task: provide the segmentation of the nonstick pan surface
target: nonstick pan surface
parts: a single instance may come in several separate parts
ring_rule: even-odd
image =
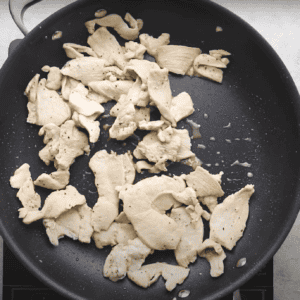
[[[209,1],[79,1],[68,6],[51,16],[30,32],[13,52],[2,68],[0,74],[0,149],[1,183],[0,220],[1,234],[9,247],[23,264],[38,278],[70,299],[158,299],[173,299],[181,289],[190,290],[189,299],[216,299],[226,295],[238,288],[260,270],[276,252],[291,229],[299,210],[299,144],[299,94],[290,75],[281,60],[267,42],[251,27],[241,19],[227,10]],[[201,138],[192,140],[192,149],[203,163],[203,167],[213,173],[223,171],[222,186],[226,196],[237,191],[247,184],[254,184],[255,192],[250,201],[250,212],[244,236],[232,251],[225,251],[227,256],[224,262],[225,272],[218,278],[211,278],[209,263],[200,257],[190,267],[190,274],[186,281],[171,292],[167,292],[162,277],[148,289],[140,288],[126,278],[115,284],[102,276],[102,268],[111,248],[97,249],[92,241],[90,245],[82,244],[66,237],[60,240],[58,248],[51,245],[41,221],[26,226],[18,217],[19,201],[16,197],[16,190],[10,187],[9,178],[22,163],[29,163],[33,179],[42,173],[55,171],[53,166],[48,167],[38,158],[38,153],[44,146],[42,137],[38,136],[39,126],[26,123],[27,113],[27,99],[23,93],[31,78],[37,73],[46,76],[40,69],[45,65],[62,67],[68,60],[62,47],[67,42],[86,45],[88,34],[83,22],[93,19],[95,11],[102,8],[123,16],[129,11],[134,17],[143,19],[144,26],[141,32],[157,37],[164,32],[171,35],[171,44],[198,47],[205,53],[213,49],[223,49],[232,53],[228,67],[224,72],[224,78],[221,84],[201,78],[185,76],[170,75],[171,88],[174,96],[185,90],[190,94],[195,104],[195,112],[188,118],[200,125]],[[98,199],[93,175],[88,166],[89,159],[100,149],[113,150],[120,154],[134,149],[142,135],[138,133],[124,142],[107,141],[108,133],[101,126],[113,123],[113,118],[100,118],[101,128],[101,139],[93,145],[90,156],[79,157],[71,167],[70,183],[86,196],[88,204],[92,207]],[[172,251],[157,251],[147,259],[145,263],[162,262],[177,264]],[[192,169],[184,164],[173,163],[168,168],[167,174],[189,173]],[[63,31],[62,39],[52,40],[52,34],[56,31]],[[178,128],[187,128],[192,133],[190,125],[184,120],[178,123]],[[236,268],[237,261],[244,257],[248,260],[242,268]],[[44,200],[50,192],[37,188]],[[248,162],[250,168],[235,164],[237,160],[241,163]],[[208,237],[208,223],[204,221],[206,231],[204,238]],[[149,175],[145,173],[136,177],[136,181]],[[216,26],[222,27],[223,31],[216,33]],[[105,115],[110,111],[107,104]]]

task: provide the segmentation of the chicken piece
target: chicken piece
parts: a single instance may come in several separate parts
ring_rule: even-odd
[[[30,81],[27,86],[24,92],[28,99],[29,103],[35,104],[34,103],[36,102],[37,92],[38,85],[40,76],[40,74],[36,74]],[[31,122],[30,122],[27,120],[29,123],[33,123]]]
[[[89,135],[89,140],[91,143],[95,143],[98,141],[100,134],[100,122],[95,120],[97,116],[97,114],[95,115],[87,116],[74,112],[72,118],[75,122],[76,126],[84,128],[88,131]]]
[[[128,271],[127,276],[131,280],[141,287],[146,288],[153,284],[161,275],[166,281],[165,286],[168,291],[172,291],[176,286],[178,284],[182,284],[187,277],[189,273],[189,269],[184,268],[179,266],[170,265],[165,263],[153,263],[155,264],[144,265],[138,270],[132,271]]]
[[[135,81],[128,80],[124,80],[120,81],[112,82],[108,80],[103,80],[105,81],[94,81],[89,83],[88,85],[93,91],[97,93],[103,97],[101,103],[105,103],[111,100],[115,100],[118,101],[123,94],[128,94],[129,89],[133,86],[134,82]]]
[[[69,169],[75,158],[85,153],[89,154],[90,150],[87,137],[84,133],[80,131],[75,127],[75,123],[73,120],[69,120],[62,125],[60,130],[59,149],[58,153],[56,154],[54,164],[56,168],[64,170]]]
[[[47,145],[39,152],[39,156],[42,161],[44,161],[47,166],[49,165],[51,161],[54,161],[55,157],[58,153],[59,152],[60,132],[60,127],[54,124],[47,124],[42,127],[39,131],[39,136],[45,135],[44,136],[43,142]]]
[[[27,121],[30,123],[42,126],[49,123],[53,123],[59,126],[71,117],[71,112],[70,108],[68,105],[56,91],[48,89],[45,85],[46,85],[46,79],[41,79],[37,87],[36,98],[36,102],[29,102],[33,105],[29,105],[28,108],[30,110],[29,115]]]
[[[91,56],[93,57],[97,57],[97,54],[89,47],[79,45],[71,43],[64,43],[63,46],[67,56],[68,57],[72,59],[84,57],[85,56],[81,53],[86,53]]]
[[[162,128],[162,127],[165,123],[164,121],[160,120],[156,121],[140,121],[138,124],[138,128],[142,130],[145,130],[156,131]]]
[[[126,61],[121,47],[115,37],[104,27],[101,27],[95,31],[92,35],[88,37],[87,42],[99,58],[105,61],[110,65],[115,65],[123,70],[126,64]],[[101,79],[95,79],[92,81],[103,80]]]
[[[98,201],[93,208],[92,220],[92,224],[95,231],[99,232],[102,230],[107,230],[111,224],[119,214],[119,201],[118,192],[114,189],[118,186],[122,186],[127,183],[129,184],[133,183],[135,176],[135,171],[132,157],[129,153],[118,155],[112,151],[109,155],[104,149],[95,153],[95,155],[90,159],[89,165],[95,176],[95,184],[97,188],[99,196]]]
[[[182,232],[174,220],[170,218],[164,213],[161,211],[169,209],[176,204],[176,200],[170,195],[164,195],[164,197],[160,197],[160,201],[156,200],[157,196],[166,190],[171,190],[175,192],[180,192],[184,190],[185,184],[183,180],[179,177],[175,177],[171,178],[166,176],[156,176],[144,179],[133,185],[128,184],[121,187],[119,197],[123,200],[124,208],[123,206],[124,211],[134,228],[139,238],[148,246],[153,249],[159,250],[174,249],[176,248],[181,238]]]
[[[134,240],[129,240],[127,245],[119,244],[115,246],[107,257],[103,269],[103,273],[104,277],[108,277],[110,280],[115,282],[124,278],[128,271],[132,271],[139,270],[144,262],[146,257],[154,252],[141,242],[139,238],[135,238]]]
[[[127,12],[124,19],[128,22],[129,22],[130,27],[125,23],[121,16],[117,15],[118,14],[113,14],[100,18],[86,22],[85,24],[90,34],[94,33],[95,24],[98,24],[100,26],[107,27],[111,27],[123,38],[127,40],[134,40],[138,37],[139,33],[139,31],[142,29],[143,23],[142,19],[136,20],[128,13]]]
[[[50,173],[52,174],[46,174],[44,173],[39,176],[34,182],[35,186],[40,186],[45,188],[55,190],[59,190],[64,188],[69,184],[70,174],[68,170],[58,170],[55,172]]]
[[[226,68],[226,65],[219,60],[217,59],[213,56],[206,54],[201,54],[195,58],[194,63],[194,68],[197,69],[200,67],[198,66],[210,66],[220,68]]]
[[[138,173],[142,173],[143,168],[144,169],[148,170],[149,173],[160,173],[162,171],[167,171],[166,167],[166,163],[164,164],[158,164],[152,165],[148,163],[145,161],[139,160],[135,165],[136,169]]]
[[[68,101],[72,90],[75,88],[80,84],[81,84],[80,81],[79,81],[68,76],[63,76],[62,81],[62,85],[61,92],[63,99],[67,100]]]
[[[88,90],[80,85],[77,86],[77,87],[72,90],[69,96],[69,103],[72,109],[78,113],[80,114],[88,117],[93,115],[96,118],[100,116],[104,111],[104,109],[102,105],[94,101],[90,100],[87,98],[88,92]]]
[[[57,246],[58,246],[59,242],[58,240],[66,235],[74,240],[77,240],[79,235],[79,229],[80,217],[76,209],[74,208],[73,208],[66,211],[59,216],[56,220],[54,219],[50,219],[46,218],[43,220],[43,224],[46,228],[46,232],[52,245]]]
[[[63,213],[56,219],[44,219],[43,223],[46,228],[46,232],[48,236],[50,241],[54,246],[58,246],[58,240],[66,235],[75,240],[79,239],[79,241],[86,243],[90,243],[91,235],[92,237],[93,230],[90,224],[91,208],[84,204],[72,208]]]
[[[13,188],[18,188],[17,196],[21,202],[23,206],[19,211],[19,217],[22,218],[26,215],[28,211],[37,211],[41,205],[41,200],[40,195],[35,192],[34,185],[31,176],[30,169],[29,171],[30,166],[28,164],[24,164],[14,172],[14,175],[10,177],[10,183]]]
[[[198,203],[194,205],[188,205],[190,206],[186,207],[186,211],[187,211],[191,218],[193,223],[198,221],[201,217],[201,216],[208,221],[209,221],[211,216],[208,212],[203,209],[199,203]]]
[[[172,95],[168,75],[168,69],[157,70],[153,69],[149,71],[148,85],[148,89],[150,98],[154,103],[160,112],[162,116],[172,124],[172,127],[176,127],[177,124],[175,119],[170,110],[171,106],[172,99]]]
[[[82,84],[87,85],[93,81],[104,80],[105,76],[104,68],[108,65],[106,60],[94,57],[82,57],[80,58],[73,59],[67,62],[65,66],[61,69],[61,73],[66,76],[68,76],[74,79],[81,81]]]
[[[220,245],[209,239],[206,239],[203,243],[198,250],[198,255],[207,259],[208,262],[210,263],[211,269],[210,273],[212,277],[218,277],[224,273],[224,266],[223,262],[226,257],[226,255],[224,251]]]
[[[125,224],[113,222],[107,231],[94,232],[93,234],[93,238],[95,242],[97,248],[101,249],[104,247],[109,245],[114,246],[118,244],[128,244],[128,240],[133,240],[138,237],[137,236],[132,225],[130,224]]]
[[[90,243],[92,234],[93,234],[93,228],[91,224],[92,210],[87,204],[84,204],[77,207],[77,209],[80,217],[79,234],[79,241],[85,243]]]
[[[24,224],[29,224],[42,218],[48,219],[57,218],[63,213],[75,206],[85,204],[86,202],[85,196],[80,194],[74,186],[68,185],[65,190],[61,190],[52,192],[46,199],[42,210],[32,211],[28,211],[26,215],[23,219]]]
[[[222,56],[227,56],[232,54],[226,51],[221,49],[217,49],[219,50],[211,50],[210,49],[209,54],[217,59],[222,61],[223,63],[222,59]]]
[[[125,58],[129,60],[132,59],[136,59],[143,60],[144,58],[144,53],[146,52],[146,48],[144,45],[131,41],[125,43],[125,55],[124,53]]]
[[[220,197],[224,195],[223,189],[222,191],[219,181],[215,178],[215,177],[202,167],[198,166],[195,171],[194,171],[187,175],[182,175],[188,186],[193,188],[196,191],[197,197],[202,197],[211,196]]]
[[[194,111],[194,107],[193,102],[189,94],[185,92],[183,92],[173,98],[172,100],[171,107],[170,111],[176,122],[178,122],[192,114]]]
[[[25,163],[21,166],[16,170],[15,169],[14,175],[10,177],[10,183],[11,187],[15,188],[20,189],[25,182],[26,182],[28,178],[31,178],[30,166],[26,163]]]
[[[215,81],[221,83],[223,79],[223,72],[222,70],[215,67],[209,66],[205,66],[201,65],[199,66],[194,66],[194,73],[195,75],[205,77]]]
[[[148,61],[148,60],[131,59],[128,63],[124,69],[124,74],[126,74],[131,77],[135,79],[138,77],[142,80],[142,83],[147,84],[149,76],[150,71],[153,70],[161,70],[157,63]]]
[[[117,217],[115,220],[115,222],[119,223],[130,224],[130,222],[125,213],[124,212],[123,210]]]
[[[243,232],[246,226],[246,222],[248,218],[249,210],[249,200],[251,196],[254,192],[254,185],[247,185],[239,191],[227,197],[222,203],[217,205],[213,212],[211,216],[210,223],[210,239],[218,243],[226,248],[230,251],[235,246],[237,241],[243,236]]]
[[[140,124],[142,122],[150,122],[150,117],[151,109],[148,107],[142,107],[140,108],[136,108],[135,118],[135,122],[138,124]]]
[[[147,34],[143,34],[139,35],[140,43],[146,47],[149,54],[153,56],[156,56],[157,52],[157,48],[164,45],[168,45],[170,42],[170,35],[167,33],[163,33],[157,38],[155,38]]]
[[[47,88],[51,90],[57,90],[61,89],[62,83],[62,79],[63,75],[61,73],[59,68],[58,67],[54,67],[44,66],[42,69],[42,71],[47,72],[49,72],[48,77],[47,75],[46,88]]]
[[[194,262],[197,258],[197,252],[201,245],[203,241],[203,234],[204,232],[202,219],[200,218],[196,221],[192,222],[192,219],[190,215],[184,207],[180,207],[178,208],[173,208],[171,212],[170,217],[177,223],[179,227],[183,229],[183,233],[180,241],[176,249],[174,250],[177,263],[181,266],[186,268],[189,264]]]
[[[155,58],[158,65],[162,68],[166,68],[170,72],[177,73],[175,74],[185,75],[193,64],[194,59],[201,53],[201,50],[198,48],[176,45],[164,45],[157,48],[156,51]]]
[[[119,112],[117,117],[113,125],[112,126],[109,130],[109,134],[110,138],[113,138],[119,140],[124,140],[133,134],[137,128],[137,125],[135,120],[135,116],[136,112],[134,104],[131,102],[126,100],[126,104],[124,108]]]
[[[191,145],[190,140],[187,129],[182,130],[172,129],[173,134],[171,135],[169,143],[167,139],[166,142],[161,142],[158,137],[159,133],[155,131],[151,132],[144,137],[142,141],[139,142],[133,153],[134,156],[138,159],[148,159],[149,162],[159,163],[163,163],[168,160],[175,161],[179,161],[196,155],[190,151]],[[162,137],[162,134],[160,134],[160,139],[166,138],[166,136]]]

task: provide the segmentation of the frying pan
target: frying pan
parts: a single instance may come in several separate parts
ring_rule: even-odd
[[[1,106],[0,117],[1,177],[0,226],[3,239],[19,260],[39,279],[66,297],[73,299],[99,299],[104,296],[111,299],[173,299],[181,289],[190,290],[189,299],[216,299],[224,296],[235,290],[258,272],[276,252],[288,234],[298,213],[300,205],[299,188],[299,129],[300,119],[299,95],[294,83],[284,64],[267,42],[250,26],[229,11],[209,1],[136,1],[102,0],[92,1],[82,0],[74,3],[55,13],[29,33],[11,54],[0,71],[0,92]],[[232,251],[225,251],[227,257],[224,262],[225,273],[218,278],[212,278],[209,273],[210,267],[205,259],[198,258],[196,262],[190,265],[190,274],[186,281],[171,292],[166,292],[162,277],[148,289],[140,288],[126,278],[114,284],[102,276],[102,269],[110,247],[100,250],[96,248],[93,241],[88,245],[66,238],[60,240],[58,247],[51,246],[41,221],[26,226],[18,217],[19,201],[16,197],[16,191],[9,186],[9,179],[17,167],[27,162],[30,166],[33,179],[44,172],[49,173],[55,170],[53,166],[47,167],[38,157],[38,153],[43,147],[42,137],[38,136],[39,126],[26,123],[27,111],[27,99],[23,94],[27,84],[37,72],[44,76],[40,68],[45,65],[62,67],[67,60],[61,45],[68,42],[86,45],[88,34],[83,22],[94,18],[94,12],[101,8],[124,16],[126,12],[145,21],[142,31],[156,37],[165,32],[170,33],[171,44],[198,47],[205,53],[212,49],[224,49],[232,53],[229,66],[225,71],[222,84],[196,77],[170,75],[172,94],[176,95],[185,90],[190,94],[195,104],[195,112],[189,118],[199,124],[202,137],[192,141],[192,149],[211,173],[223,171],[222,186],[226,196],[237,191],[248,183],[255,185],[255,192],[250,201],[250,212],[244,235]],[[93,145],[90,156],[79,157],[71,167],[70,183],[86,196],[88,204],[92,207],[98,200],[93,175],[87,164],[94,153],[103,148],[121,153],[134,149],[142,133],[126,139],[126,147],[114,140],[107,141],[108,133],[102,129],[100,140]],[[158,251],[146,259],[146,263],[161,262],[176,264],[173,251]],[[183,164],[173,163],[168,168],[167,174],[190,173],[191,168]],[[50,192],[41,188],[35,188],[44,200]],[[52,40],[52,34],[58,30],[63,32],[62,39]],[[242,268],[236,268],[237,261],[244,257],[248,260]],[[252,167],[243,167],[233,163],[237,161],[250,163]],[[101,124],[112,124],[113,118],[100,119]],[[177,125],[191,130],[188,123],[183,120]],[[148,176],[146,172],[136,177],[136,181]],[[206,239],[208,236],[208,223],[204,221]],[[223,32],[216,32],[217,25],[223,28]],[[199,148],[198,144],[206,145],[205,149]]]

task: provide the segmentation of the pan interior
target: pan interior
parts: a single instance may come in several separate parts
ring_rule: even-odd
[[[225,295],[247,280],[267,262],[279,247],[292,225],[299,210],[299,128],[299,97],[291,78],[281,61],[267,43],[248,25],[225,9],[206,1],[191,2],[179,1],[101,1],[79,1],[52,16],[29,34],[4,65],[0,77],[0,98],[4,109],[0,110],[1,184],[1,195],[0,208],[2,233],[8,245],[21,260],[39,278],[70,298],[93,299],[102,295],[116,299],[152,299],[158,295],[162,299],[170,299],[176,296],[181,289],[191,290],[190,299],[213,299]],[[216,279],[210,277],[208,262],[200,258],[190,266],[190,274],[186,281],[170,293],[166,291],[162,279],[146,290],[138,287],[127,279],[114,283],[102,277],[102,269],[110,248],[98,250],[93,243],[87,245],[65,238],[60,240],[58,248],[49,243],[41,221],[25,226],[18,217],[19,202],[9,184],[9,178],[18,166],[28,162],[34,179],[43,172],[50,173],[55,167],[46,167],[37,155],[44,145],[37,126],[26,123],[27,111],[27,99],[23,94],[30,79],[37,73],[46,76],[40,69],[45,65],[62,67],[67,61],[62,45],[67,42],[86,45],[88,34],[83,22],[93,19],[95,11],[101,8],[124,16],[127,11],[144,21],[142,32],[157,37],[164,32],[170,33],[171,44],[198,47],[205,53],[213,49],[223,49],[232,53],[222,84],[196,77],[169,75],[173,97],[186,90],[191,96],[195,105],[195,113],[188,118],[200,125],[201,138],[192,140],[192,150],[203,163],[203,167],[215,174],[223,170],[222,187],[226,196],[237,191],[247,184],[255,184],[255,192],[250,201],[250,213],[244,236],[232,251],[226,251],[225,273]],[[133,149],[139,140],[134,136],[126,140],[126,149],[122,146],[123,142],[107,141],[108,134],[102,126],[113,122],[113,118],[101,119],[101,139],[92,148],[90,156],[79,157],[71,167],[71,183],[85,196],[90,207],[98,201],[94,180],[88,165],[89,159],[100,149],[113,150],[120,154]],[[146,262],[165,262],[176,264],[172,251],[160,251],[150,256]],[[174,163],[169,166],[167,174],[179,174],[191,172],[191,168],[179,163]],[[247,263],[242,269],[234,267],[241,257],[247,257]],[[53,41],[50,37],[57,30],[63,31],[63,38]],[[184,120],[178,123],[178,128],[186,128],[192,133],[190,125]],[[50,193],[41,188],[37,188],[43,199]],[[233,164],[237,160],[242,163],[247,162],[252,167],[244,167]],[[223,28],[223,32],[216,32],[217,25]],[[138,175],[136,181],[149,175]],[[119,39],[123,46],[125,40]],[[109,111],[108,103],[105,114]]]

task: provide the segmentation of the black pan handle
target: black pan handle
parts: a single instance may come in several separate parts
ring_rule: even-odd
[[[9,0],[9,7],[10,13],[15,23],[20,30],[24,35],[25,36],[27,35],[29,31],[28,31],[23,22],[23,16],[25,12],[28,8],[34,4],[39,2],[43,0]]]

